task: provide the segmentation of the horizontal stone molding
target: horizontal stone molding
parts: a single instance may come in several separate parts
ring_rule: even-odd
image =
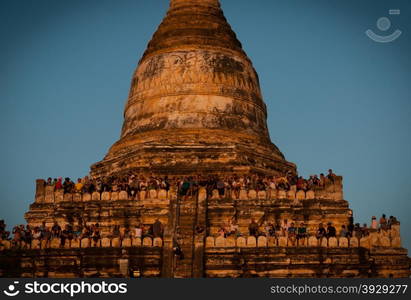
[[[15,242],[11,240],[0,240],[0,250],[15,249],[47,249],[76,248],[93,248],[97,247],[100,248],[115,247],[119,248],[132,247],[163,247],[163,242],[162,238],[158,237],[153,238],[149,237],[140,238],[136,237],[127,237],[123,238],[115,237],[103,237],[103,238],[94,240],[93,238],[86,238],[66,239],[63,244],[61,238],[53,238],[49,240],[43,240],[33,239],[29,244],[23,241]]]
[[[300,202],[304,200],[313,200],[317,199],[332,200],[338,201],[339,200],[343,200],[342,195],[335,192],[328,192],[324,190],[320,191],[309,190],[307,191],[301,190],[295,191],[297,190],[291,188],[290,190],[284,190],[270,189],[257,191],[253,189],[242,189],[237,192],[233,190],[227,190],[226,188],[224,195],[220,195],[218,190],[213,190],[211,195],[211,199],[224,199],[249,200],[282,200],[284,199],[289,200],[294,203]]]
[[[35,202],[38,203],[50,203],[50,204],[66,202],[78,202],[101,201],[119,201],[117,200],[126,201],[151,200],[168,200],[173,197],[176,197],[176,192],[168,191],[163,189],[153,190],[141,191],[135,195],[129,195],[126,191],[106,192],[98,193],[100,192],[86,193],[64,193],[63,190],[57,190],[55,191],[53,186],[47,186],[45,190],[45,196],[36,196]],[[172,195],[173,192],[175,195]]]
[[[231,189],[225,189],[224,195],[220,195],[219,190],[213,190],[211,194],[211,199],[215,199],[228,198],[240,200],[289,200],[295,204],[305,200],[323,199],[328,200],[343,200],[342,187],[341,179],[336,181],[334,184],[330,183],[324,187],[315,187],[315,190],[297,190],[295,185],[291,186],[289,190],[274,189],[268,188],[264,190],[245,189],[243,188],[238,191]],[[97,201],[140,200],[169,200],[177,197],[177,191],[172,189],[168,191],[161,189],[151,189],[138,192],[134,195],[130,195],[125,191],[102,192],[84,193],[64,193],[62,189],[55,190],[54,186],[46,186],[40,191],[36,191],[35,202],[40,203],[80,202]]]
[[[244,236],[236,237],[230,236],[226,238],[222,236],[215,237],[207,235],[205,243],[207,248],[243,247],[247,248],[260,247],[313,247],[336,248],[356,248],[361,247],[369,249],[377,247],[394,248],[401,247],[401,241],[399,236],[388,237],[383,234],[378,233],[377,235],[371,235],[360,238],[354,237],[349,238],[343,237],[318,238],[315,236],[310,236],[301,238],[282,236],[275,237],[257,236]]]

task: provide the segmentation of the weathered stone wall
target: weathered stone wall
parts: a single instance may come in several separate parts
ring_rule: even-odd
[[[92,224],[99,223],[102,234],[107,235],[111,234],[116,225],[122,227],[129,226],[132,228],[140,223],[147,224],[153,224],[157,218],[165,225],[168,223],[168,218],[170,199],[176,196],[176,192],[171,190],[170,192],[163,190],[152,190],[140,193],[139,200],[132,200],[125,191],[115,192],[104,192],[100,194],[96,192],[92,194],[70,193],[64,194],[62,190],[54,191],[54,186],[45,186],[44,188],[40,186],[36,193],[36,198],[34,203],[30,205],[30,210],[25,215],[28,224],[32,226],[40,226],[44,220],[47,226],[52,226],[56,220],[62,228],[65,224],[77,225]]]
[[[139,277],[156,277],[160,276],[162,253],[161,247],[153,247],[141,246],[139,247],[98,247],[76,248],[66,248],[26,249],[20,249],[16,248],[1,250],[0,261],[0,277],[50,277],[57,278],[62,277],[66,278],[75,277],[130,277],[134,276]]]
[[[325,188],[307,191],[296,191],[294,186],[290,191],[267,191],[241,190],[238,196],[227,190],[225,195],[219,196],[215,190],[209,198],[204,188],[199,189],[198,194],[185,198],[178,197],[176,190],[153,190],[142,193],[138,198],[130,199],[126,192],[83,194],[63,194],[41,184],[37,184],[36,198],[26,216],[28,223],[33,226],[40,225],[43,220],[50,226],[56,219],[60,224],[75,224],[77,216],[89,223],[99,223],[102,229],[102,239],[95,243],[92,239],[68,240],[62,247],[58,238],[49,242],[33,240],[30,245],[1,241],[0,254],[0,275],[9,277],[30,276],[50,277],[115,276],[129,276],[134,270],[138,276],[192,277],[257,277],[408,277],[410,273],[410,264],[406,249],[401,248],[400,225],[393,225],[390,230],[371,231],[369,236],[361,238],[324,238],[319,240],[313,235],[319,222],[331,221],[337,228],[342,224],[348,224],[348,219],[352,212],[343,198],[341,177],[332,184],[328,184]],[[248,236],[248,228],[251,218],[271,220],[287,219],[296,223],[303,220],[308,226],[309,237],[297,240],[286,236],[266,237]],[[138,238],[122,238],[112,235],[113,225],[133,225],[140,221],[150,225],[159,217],[165,226],[164,239]],[[242,236],[224,238],[217,233],[218,229],[233,217],[237,219]],[[171,252],[175,241],[179,239],[186,256],[182,261],[176,259]],[[205,226],[202,234],[195,231],[195,224]]]
[[[53,249],[75,249],[79,248],[83,249],[94,248],[106,248],[113,247],[117,248],[134,247],[163,247],[163,240],[159,237],[152,238],[147,236],[142,238],[132,237],[127,237],[123,238],[119,237],[107,237],[107,236],[95,241],[91,238],[82,238],[66,239],[64,245],[59,238],[53,238],[50,240],[42,240],[34,239],[28,244],[23,241],[19,242],[15,242],[8,240],[1,240],[0,250],[7,250],[11,249],[20,250]]]
[[[399,233],[399,225],[394,225],[391,229],[372,232],[368,236],[364,236],[360,238],[354,237],[349,238],[343,237],[318,238],[314,235],[298,239],[285,236],[278,236],[268,237],[262,236],[256,237],[247,235],[238,237],[208,236],[206,239],[206,248],[228,248],[232,247],[243,248],[250,248],[257,247],[261,248],[272,247],[314,247],[337,248],[359,248],[359,247],[368,249],[381,248],[401,248],[401,239]]]

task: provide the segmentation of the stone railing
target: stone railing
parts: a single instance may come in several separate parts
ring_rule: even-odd
[[[98,193],[100,192],[88,193],[66,193],[62,190],[54,190],[54,186],[46,186],[44,189],[44,193],[36,193],[36,203],[52,203],[69,202],[73,202],[104,201],[133,200],[126,191],[112,192],[106,192]],[[174,195],[176,198],[176,193],[171,191],[167,191],[163,189],[155,190],[142,191],[133,199],[144,200],[167,200]]]
[[[155,200],[169,200],[170,198],[177,197],[177,193],[161,189],[159,190],[140,191],[138,196],[130,197],[126,191],[114,192],[105,192],[101,193],[95,192],[91,194],[89,193],[65,193],[61,190],[54,191],[53,187],[51,186],[46,188],[45,194],[36,196],[36,203],[50,203],[73,202],[104,201]],[[250,190],[241,190],[237,198],[232,191],[230,196],[228,193],[221,198],[217,190],[213,190],[211,199],[230,198],[240,200],[287,200],[294,203],[298,203],[304,200],[322,199],[335,200],[343,200],[341,194],[332,192],[328,193],[321,190],[317,191],[311,190],[306,191],[300,190],[298,191],[291,189],[289,191],[281,190],[262,191]]]
[[[228,237],[226,238],[222,236],[215,237],[211,236],[206,237],[206,248],[213,248],[218,247],[222,248],[231,247],[245,248],[260,247],[325,247],[332,248],[336,247],[341,248],[353,248],[362,247],[370,249],[376,247],[387,247],[396,248],[401,247],[401,239],[399,233],[399,224],[398,227],[387,231],[376,232],[370,233],[370,235],[361,238],[351,237],[353,238],[339,237],[322,238],[318,239],[314,236],[311,236],[299,239],[293,238],[289,238],[285,236],[279,237],[268,237],[262,236],[256,237],[252,236]]]
[[[66,193],[62,190],[55,190],[53,186],[46,186],[44,180],[37,180],[35,202],[40,203],[80,202],[97,201],[140,200],[168,200],[177,198],[177,191],[173,188],[168,191],[161,189],[152,189],[145,191],[141,191],[133,197],[130,197],[126,191],[109,192],[79,193]],[[343,200],[342,183],[342,177],[336,177],[335,183],[328,183],[324,188],[316,187],[315,189],[306,191],[298,190],[295,185],[291,186],[290,190],[266,190],[258,191],[251,189],[241,189],[238,195],[232,190],[229,193],[227,188],[223,198],[228,198],[242,200],[288,200],[297,204],[304,200],[320,199],[335,200]],[[220,199],[218,191],[213,189],[211,199]],[[204,186],[198,190],[199,194],[206,194]]]
[[[238,197],[235,197],[235,193],[231,192],[231,198],[241,200],[254,200],[258,199],[263,200],[288,200],[297,203],[304,200],[322,199],[335,200],[343,200],[342,193],[336,192],[326,192],[322,190],[316,190],[318,191],[311,190],[305,191],[301,190],[297,190],[292,187],[290,190],[272,190],[268,191],[262,190],[263,191],[250,190],[240,190]],[[227,198],[227,196],[220,197],[218,190],[213,190],[211,199]]]
[[[9,249],[60,249],[64,248],[67,249],[84,248],[104,248],[113,247],[117,248],[132,247],[163,247],[163,242],[162,238],[158,237],[153,238],[149,237],[139,238],[124,238],[122,239],[118,237],[111,238],[107,237],[103,237],[96,242],[91,238],[75,239],[70,240],[66,239],[64,245],[61,245],[61,238],[53,238],[50,240],[43,240],[33,239],[29,245],[23,241],[20,241],[16,243],[10,240],[0,240],[0,250]]]
[[[266,190],[257,191],[253,189],[241,189],[237,196],[232,190],[228,196],[226,189],[226,195],[222,196],[225,198],[231,198],[241,200],[254,200],[258,199],[263,200],[288,200],[293,202],[298,203],[303,200],[323,199],[332,200],[343,200],[342,176],[337,176],[334,183],[329,182],[325,187],[315,187],[311,190],[306,191],[302,190],[297,190],[297,185],[292,185],[290,189],[288,190],[275,189],[273,190],[268,189]],[[213,190],[211,199],[217,199],[221,198],[219,195],[218,190]]]

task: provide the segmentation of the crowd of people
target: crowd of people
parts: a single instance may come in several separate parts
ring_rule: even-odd
[[[76,183],[67,177],[63,181],[62,176],[53,180],[50,176],[45,183],[48,186],[53,186],[55,190],[62,190],[66,193],[82,193],[126,191],[131,198],[138,198],[139,192],[144,191],[163,189],[167,191],[173,186],[181,196],[185,197],[193,195],[197,192],[199,187],[205,187],[209,196],[211,196],[213,190],[218,190],[219,196],[229,195],[238,198],[241,190],[254,190],[259,191],[264,190],[269,192],[273,190],[288,190],[295,185],[297,190],[306,190],[322,188],[329,182],[334,183],[336,176],[330,168],[328,174],[312,175],[307,179],[300,176],[289,173],[284,176],[263,176],[255,174],[249,175],[236,175],[221,177],[215,175],[203,176],[172,177],[164,176],[137,176],[133,174],[92,179],[87,176],[83,178],[78,178]]]
[[[60,246],[63,247],[67,240],[80,239],[87,238],[91,240],[94,246],[98,245],[102,237],[101,229],[99,223],[81,226],[82,225],[74,226],[68,224],[61,226],[56,222],[51,226],[47,226],[45,221],[40,226],[32,227],[29,225],[20,225],[14,226],[11,232],[6,231],[6,225],[3,220],[0,220],[0,234],[1,240],[10,240],[13,245],[22,245],[22,241],[26,245],[30,245],[33,240],[45,241],[47,247],[49,246],[52,239],[56,238],[60,240]],[[127,225],[121,229],[118,225],[114,226],[113,231],[106,237],[118,237],[122,239],[126,238],[163,237],[163,225],[159,219],[158,219],[152,224],[143,224],[141,223],[134,227]]]
[[[343,237],[349,238],[354,237],[360,238],[364,236],[368,236],[370,232],[375,231],[387,230],[391,229],[391,226],[399,223],[395,217],[391,216],[387,219],[384,213],[377,224],[375,215],[372,218],[370,227],[365,223],[361,227],[359,222],[354,224],[352,216],[348,225],[342,225],[338,233],[332,222],[328,222],[327,224],[319,223],[318,227],[313,235],[314,235],[318,238]],[[257,222],[253,217],[248,226],[248,235],[253,236],[280,237],[285,236],[292,239],[299,239],[308,237],[309,233],[307,229],[307,224],[303,222],[292,221],[290,222],[286,219],[276,222],[272,222],[264,220]],[[227,237],[232,236],[236,237],[244,235],[239,228],[237,221],[233,218],[228,220],[226,224],[220,227],[218,231],[219,236]]]
[[[20,225],[14,226],[11,232],[6,230],[6,225],[4,220],[0,220],[0,240],[11,240],[13,245],[30,244],[34,240],[45,241],[47,247],[53,238],[60,239],[60,246],[64,246],[67,240],[89,238],[94,245],[98,245],[102,237],[101,228],[99,224],[84,225],[73,226],[69,224],[61,226],[56,222],[51,226],[47,226],[45,221],[40,226],[32,227],[29,225]],[[399,223],[393,215],[388,218],[384,213],[378,221],[375,216],[372,217],[370,227],[365,224],[361,227],[359,222],[354,224],[352,216],[348,225],[342,225],[339,231],[333,226],[332,222],[328,222],[325,227],[324,223],[319,223],[315,233],[310,233],[318,238],[343,237],[351,238],[352,237],[360,238],[366,236],[371,232],[391,229],[391,226]],[[296,240],[310,236],[305,222],[290,221],[286,219],[277,222],[263,221],[257,222],[253,217],[248,226],[248,235],[253,236],[280,237],[284,236]],[[126,238],[163,237],[164,227],[160,220],[157,218],[153,224],[144,224],[140,223],[136,226],[127,225],[122,227],[115,225],[108,237],[118,237],[122,239]],[[225,237],[233,236],[237,237],[247,235],[241,231],[236,220],[232,218],[218,230],[218,235]],[[194,229],[197,234],[202,233],[205,229],[198,225]]]

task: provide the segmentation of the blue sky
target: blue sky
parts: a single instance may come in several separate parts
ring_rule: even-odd
[[[298,0],[221,0],[225,14],[259,73],[263,95],[268,108],[268,123],[272,140],[282,151],[288,160],[297,164],[299,172],[305,176],[332,168],[344,177],[345,198],[349,201],[357,222],[368,222],[372,215],[395,215],[401,220],[403,243],[411,249],[411,221],[408,217],[411,206],[410,168],[411,90],[411,5],[410,1]],[[1,216],[10,224],[20,223],[34,197],[34,182],[36,178],[67,176],[74,178],[86,175],[91,164],[102,159],[111,144],[118,139],[122,123],[122,115],[132,74],[149,40],[166,12],[168,1],[164,0],[77,0],[65,1],[43,0],[0,0],[0,136],[2,143],[0,150],[0,192]],[[384,44],[373,42],[364,33],[368,29],[384,36],[399,28],[403,33],[395,42]],[[384,33],[375,26],[377,19],[385,16],[391,20],[391,28]],[[388,15],[388,9],[401,9],[401,15]]]

